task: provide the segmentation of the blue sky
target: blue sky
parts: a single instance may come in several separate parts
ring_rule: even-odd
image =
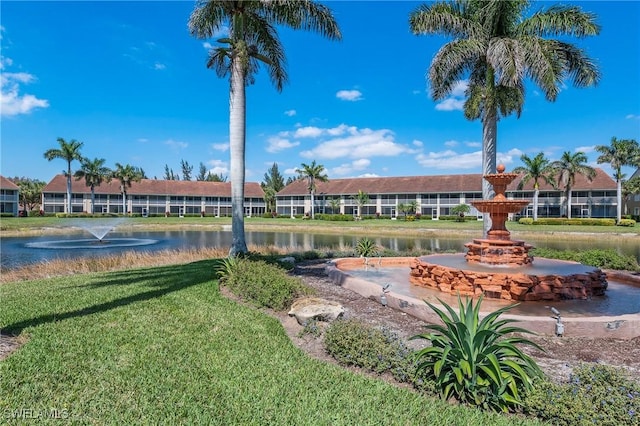
[[[84,141],[83,156],[105,158],[108,166],[127,163],[143,168],[149,177],[163,179],[165,163],[179,174],[181,158],[194,166],[194,175],[201,161],[214,173],[229,175],[228,126],[228,81],[205,67],[208,43],[189,36],[187,20],[196,3],[191,1],[91,2],[40,2],[3,0],[0,7],[2,83],[0,173],[6,177],[23,176],[48,181],[67,166],[63,160],[46,161],[42,153],[57,146],[57,137]],[[259,182],[274,161],[287,178],[297,167],[315,160],[326,167],[329,178],[481,173],[481,123],[467,121],[461,112],[463,81],[458,92],[442,103],[430,99],[425,74],[434,54],[447,39],[433,36],[413,36],[408,29],[408,16],[421,2],[329,1],[344,35],[341,42],[330,41],[312,33],[282,29],[280,35],[287,54],[289,82],[279,94],[262,70],[255,84],[247,88],[247,180]],[[640,139],[640,1],[572,2],[597,15],[602,28],[600,36],[571,41],[585,49],[601,68],[602,79],[598,87],[582,89],[564,86],[555,103],[547,102],[532,84],[527,87],[526,103],[520,120],[513,116],[498,122],[498,158],[509,170],[520,165],[520,155],[543,152],[553,161],[565,151],[584,150],[593,166],[597,166],[593,145],[608,145],[612,137]],[[538,2],[533,9],[557,2]]]

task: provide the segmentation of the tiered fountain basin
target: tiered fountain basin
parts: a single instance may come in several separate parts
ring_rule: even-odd
[[[593,338],[612,338],[631,339],[640,337],[640,305],[636,304],[640,290],[640,276],[622,272],[606,270],[606,273],[614,286],[629,289],[630,293],[620,299],[610,299],[606,295],[601,299],[548,302],[543,300],[522,303],[514,310],[500,317],[518,320],[519,326],[542,335],[554,335],[556,322],[549,308],[553,306],[560,310],[565,328],[565,336],[583,336]],[[409,282],[407,271],[416,258],[408,257],[397,257],[393,258],[370,258],[366,266],[363,258],[346,258],[333,260],[327,264],[326,272],[336,285],[355,292],[364,297],[380,302],[383,284],[391,284],[390,288],[385,294],[388,307],[402,312],[429,323],[436,323],[440,321],[437,315],[426,305],[425,300],[437,305],[443,302],[455,308],[457,304],[457,295],[444,293],[429,287],[414,285]],[[481,317],[499,308],[516,303],[514,300],[492,299],[484,298],[480,313]],[[392,269],[389,276],[373,278],[386,269]],[[591,307],[593,303],[599,303],[603,308],[594,313]],[[613,309],[614,306],[624,303],[628,309]],[[536,258],[536,262],[545,263],[543,259]]]
[[[574,299],[586,299],[596,296],[603,296],[607,287],[606,274],[599,269],[574,262],[537,258],[535,264],[500,266],[481,263],[469,263],[463,254],[436,254],[413,259],[410,264],[409,280],[412,284],[432,288],[446,293],[459,294],[463,296],[477,297],[483,294],[487,298],[520,301],[552,301]]]

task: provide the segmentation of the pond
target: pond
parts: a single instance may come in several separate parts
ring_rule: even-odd
[[[76,245],[73,241],[94,239],[89,233],[35,237],[5,237],[0,240],[0,263],[3,270],[15,268],[24,265],[53,259],[111,255],[125,250],[152,251],[214,247],[229,248],[232,240],[231,231],[217,230],[182,230],[176,231],[111,232],[104,239],[108,241],[125,240],[143,240],[146,244],[138,244],[132,247],[123,247],[119,244],[103,244],[81,245],[77,248],[62,248],[65,244],[72,247]],[[265,245],[272,245],[297,251],[304,251],[316,249],[326,249],[346,251],[355,246],[361,236],[286,232],[246,231],[246,244]],[[465,251],[464,244],[472,240],[470,236],[438,238],[426,237],[421,238],[405,237],[380,237],[369,235],[379,245],[388,250],[397,251],[411,250],[428,252]],[[605,237],[588,241],[576,241],[568,239],[563,241],[537,241],[533,239],[526,240],[535,246],[574,250],[582,250],[590,248],[612,249],[640,260],[640,241],[638,236],[626,237],[621,241],[614,241]]]

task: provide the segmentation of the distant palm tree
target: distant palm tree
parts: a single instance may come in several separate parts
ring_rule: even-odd
[[[610,146],[600,145],[596,146],[595,150],[602,154],[597,159],[598,164],[605,163],[609,163],[613,170],[617,185],[617,222],[620,222],[622,215],[622,181],[625,176],[622,172],[622,167],[627,166],[631,166],[640,167],[640,147],[637,141],[632,139],[626,140],[619,140],[615,137],[612,137]]]
[[[526,14],[530,0],[458,0],[421,5],[409,16],[410,29],[415,34],[429,34],[453,37],[454,40],[442,46],[433,59],[429,69],[429,78],[433,100],[446,99],[466,74],[469,80],[464,107],[465,117],[470,120],[481,119],[483,129],[482,174],[496,173],[497,120],[515,112],[519,116],[523,107],[525,95],[525,77],[531,78],[545,94],[547,100],[554,102],[567,77],[577,88],[595,85],[600,78],[597,68],[581,49],[560,39],[546,39],[545,36],[574,36],[579,38],[598,34],[600,30],[594,15],[583,12],[576,6],[552,6],[528,16]],[[494,194],[490,184],[483,179],[483,198],[490,199]],[[484,215],[484,233],[490,229],[489,215]]]
[[[370,199],[369,195],[361,190],[359,190],[357,194],[353,196],[352,197],[358,207],[358,217],[360,218],[362,215],[362,211],[365,205],[369,203]]]
[[[328,201],[329,206],[330,206],[332,213],[333,214],[335,214],[337,210],[339,214],[340,210],[340,207],[341,201],[339,197],[333,197],[335,198],[330,198]]]
[[[63,172],[67,179],[67,200],[66,213],[72,213],[71,186],[71,164],[73,160],[81,161],[83,158],[80,152],[84,142],[80,142],[73,139],[68,142],[61,138],[56,138],[61,148],[51,149],[47,150],[44,154],[45,158],[50,161],[59,158],[67,161],[67,170]]]
[[[560,160],[554,161],[550,165],[557,177],[557,184],[564,188],[565,206],[564,214],[571,219],[571,204],[572,188],[575,183],[575,176],[578,174],[584,175],[590,182],[596,176],[596,172],[594,168],[586,164],[587,160],[587,156],[582,152],[577,152],[572,154],[566,150],[562,155]]]
[[[302,163],[300,168],[295,170],[299,175],[299,179],[307,179],[307,187],[310,195],[311,207],[311,218],[314,219],[315,203],[314,197],[316,189],[316,181],[325,182],[329,180],[327,175],[324,173],[325,169],[324,165],[317,164],[314,159],[311,164]]]
[[[341,39],[341,34],[337,24],[329,8],[309,0],[282,0],[274,1],[240,0],[231,1],[219,0],[200,0],[189,18],[189,28],[192,35],[199,38],[210,38],[228,28],[229,35],[216,41],[221,44],[210,51],[206,67],[214,69],[219,77],[230,76],[230,112],[229,129],[231,166],[230,171],[232,211],[232,244],[229,255],[233,256],[247,252],[244,229],[245,140],[246,126],[246,102],[245,86],[253,83],[260,63],[265,64],[272,82],[279,92],[288,78],[285,69],[285,53],[277,35],[276,25],[282,25],[294,29],[312,30],[331,39]]]
[[[132,182],[139,182],[142,178],[143,174],[139,168],[128,165],[130,164],[123,165],[119,163],[116,163],[116,169],[112,173],[112,178],[118,179],[120,182],[120,189],[123,196],[123,214],[126,215],[127,213],[127,205],[126,201],[127,193],[127,188],[130,188],[132,186]]]
[[[86,158],[81,159],[81,169],[75,172],[74,175],[78,181],[84,177],[86,185],[90,187],[91,191],[91,213],[95,213],[95,187],[100,186],[105,181],[110,181],[112,172],[108,167],[104,166],[106,160],[95,158],[93,161]]]
[[[537,220],[538,216],[539,183],[541,180],[554,187],[555,187],[555,183],[553,179],[553,171],[550,165],[550,160],[546,158],[542,151],[532,158],[525,154],[520,157],[525,166],[516,167],[512,172],[523,174],[523,175],[518,185],[518,190],[522,190],[525,184],[532,180],[534,184],[533,213],[533,221]]]

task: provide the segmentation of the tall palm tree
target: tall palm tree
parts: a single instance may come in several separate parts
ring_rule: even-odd
[[[622,179],[625,177],[622,171],[622,167],[627,166],[633,166],[640,167],[640,147],[637,141],[630,139],[619,140],[615,137],[612,137],[610,146],[602,145],[595,146],[595,150],[602,154],[597,159],[598,164],[605,163],[609,163],[613,170],[617,185],[617,222],[620,222],[622,215]]]
[[[116,163],[116,169],[112,173],[112,177],[120,181],[120,189],[123,196],[123,214],[126,215],[127,213],[127,205],[126,201],[127,193],[127,188],[131,188],[133,182],[139,182],[143,177],[143,172],[139,168],[129,165],[130,164],[123,165],[119,163]]]
[[[83,158],[81,161],[81,169],[77,170],[74,175],[77,181],[84,178],[86,185],[90,187],[91,191],[91,212],[95,214],[95,187],[100,186],[105,181],[110,181],[112,171],[108,167],[104,166],[106,160],[97,158],[91,160],[87,158]]]
[[[84,142],[80,142],[73,139],[68,142],[61,138],[56,138],[61,148],[55,148],[45,151],[44,156],[48,161],[59,158],[64,159],[67,163],[67,170],[63,172],[67,179],[67,198],[66,213],[72,213],[71,186],[71,164],[73,160],[81,161],[83,158],[80,152]]]
[[[214,69],[219,77],[230,76],[230,118],[229,122],[230,154],[230,170],[232,209],[232,244],[229,255],[233,256],[247,252],[244,229],[245,138],[246,128],[246,99],[245,86],[253,83],[260,63],[265,64],[272,82],[279,92],[287,80],[284,50],[278,38],[276,26],[280,25],[296,29],[312,30],[331,39],[341,39],[341,34],[337,24],[329,8],[309,0],[280,0],[276,1],[254,0],[200,0],[189,18],[189,28],[192,35],[199,38],[210,38],[228,27],[229,35],[216,41],[220,44],[209,52],[207,67]]]
[[[534,184],[533,213],[533,221],[537,220],[538,214],[539,184],[541,180],[550,185],[555,187],[555,183],[553,179],[553,171],[550,166],[550,160],[545,157],[543,152],[539,152],[536,156],[532,158],[525,154],[520,157],[525,166],[516,167],[512,172],[523,174],[517,189],[522,190],[525,184],[532,180]]]
[[[577,88],[595,85],[599,79],[599,73],[596,66],[581,49],[561,39],[546,39],[545,36],[572,36],[580,38],[598,34],[600,30],[594,16],[574,6],[553,6],[530,15],[526,14],[530,3],[526,0],[458,0],[421,5],[409,16],[410,29],[415,34],[432,34],[453,37],[452,41],[441,47],[431,62],[428,76],[433,100],[442,100],[449,96],[457,83],[465,77],[469,79],[464,108],[465,117],[470,120],[481,119],[483,130],[482,174],[496,173],[497,123],[500,117],[505,117],[515,112],[519,118],[524,102],[526,77],[532,79],[544,93],[547,100],[554,102],[563,83],[568,77]],[[483,179],[483,197],[488,200],[494,196],[492,186]],[[484,233],[490,229],[489,215],[484,215]]]
[[[311,164],[302,163],[300,168],[295,170],[299,175],[299,179],[307,179],[307,187],[310,194],[311,208],[311,218],[314,219],[315,205],[314,197],[316,189],[316,181],[325,182],[329,180],[327,175],[324,172],[325,168],[322,164],[317,164],[314,159]]]
[[[557,175],[557,184],[564,188],[564,203],[565,207],[564,214],[571,219],[571,204],[572,188],[575,183],[575,176],[578,174],[584,175],[590,182],[596,176],[596,172],[594,168],[586,164],[587,160],[587,155],[580,151],[572,154],[566,150],[562,155],[560,160],[552,162],[550,166]]]

